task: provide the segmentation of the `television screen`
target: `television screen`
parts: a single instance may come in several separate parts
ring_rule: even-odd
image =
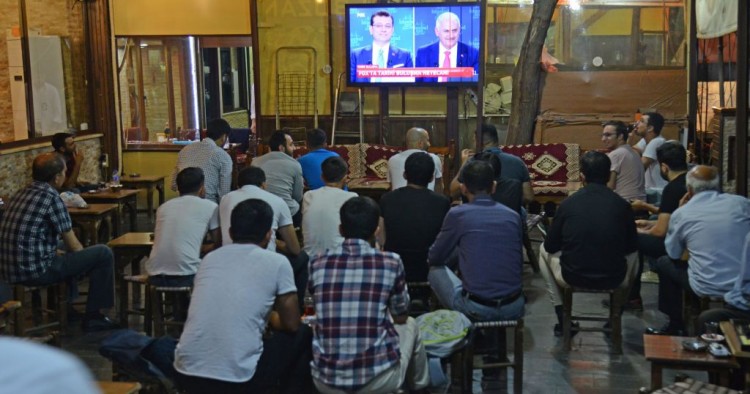
[[[477,3],[400,3],[396,4],[351,4],[346,6],[348,85],[354,86],[383,85],[464,85],[478,83],[481,25],[481,6]]]

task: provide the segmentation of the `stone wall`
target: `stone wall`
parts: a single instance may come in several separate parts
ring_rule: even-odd
[[[31,168],[34,157],[41,153],[48,152],[52,150],[51,146],[44,146],[26,150],[10,153],[4,153],[0,152],[0,197],[7,198],[31,182]],[[79,181],[90,183],[99,182],[101,179],[99,168],[98,159],[102,153],[101,144],[101,138],[90,138],[76,142],[78,149],[82,149],[84,156],[84,160],[79,177]]]

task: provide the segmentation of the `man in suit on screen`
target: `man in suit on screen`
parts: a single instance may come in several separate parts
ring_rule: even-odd
[[[350,64],[351,80],[355,82],[406,82],[403,77],[399,77],[398,80],[390,79],[386,81],[378,78],[359,78],[356,74],[357,65],[375,65],[381,68],[386,68],[413,67],[413,64],[410,52],[396,47],[390,42],[394,32],[394,20],[392,15],[388,12],[384,10],[376,11],[371,17],[369,31],[373,38],[372,44],[352,51]],[[409,79],[413,83],[413,77]]]
[[[457,15],[451,12],[444,12],[437,17],[434,31],[439,41],[422,47],[417,50],[416,61],[416,67],[454,68],[455,67],[470,67],[474,68],[474,75],[478,74],[479,54],[477,49],[469,45],[459,41],[461,30],[461,23]],[[430,82],[471,81],[476,79],[470,77],[462,78],[456,78],[440,77],[438,78],[421,78],[417,81]]]

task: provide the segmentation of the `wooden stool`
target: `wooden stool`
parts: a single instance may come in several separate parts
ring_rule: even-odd
[[[67,326],[68,288],[66,283],[64,281],[47,286],[27,286],[19,284],[14,285],[14,298],[22,303],[17,310],[14,317],[14,335],[21,337],[29,336],[31,334],[38,334],[52,328],[56,327],[58,332],[65,333]],[[34,302],[26,302],[27,293],[32,293],[32,300],[34,297],[33,293],[40,294],[38,293],[45,290],[47,297],[46,307],[42,305],[40,298],[39,305],[34,305]],[[27,328],[27,321],[31,318],[35,325]],[[49,317],[53,315],[55,320]]]
[[[611,336],[613,353],[622,354],[622,340],[621,317],[622,302],[617,295],[618,289],[603,290],[578,288],[567,286],[563,288],[563,319],[562,324],[563,332],[564,348],[567,352],[571,350],[572,340],[571,325],[573,320],[585,321],[606,322],[610,323],[608,327],[580,327],[578,331],[597,332],[602,332]],[[573,293],[604,293],[609,294],[610,306],[609,317],[605,318],[601,317],[587,316],[573,316],[572,307]]]
[[[516,320],[503,320],[480,322],[474,322],[468,337],[468,342],[464,348],[454,353],[451,361],[452,381],[460,381],[460,392],[465,393],[471,393],[473,369],[504,369],[511,366],[514,372],[513,393],[521,393],[523,385],[523,335],[524,323],[523,319]],[[496,346],[495,353],[481,353],[475,350],[477,330],[483,330],[490,335],[494,335],[496,339]],[[506,331],[509,327],[514,329],[514,355],[512,361],[508,360],[506,338]],[[483,359],[475,364],[474,355],[495,355],[500,361],[486,363]]]
[[[192,291],[192,287],[177,287],[157,286],[149,285],[148,288],[151,304],[151,311],[153,324],[154,328],[153,332],[155,337],[159,337],[165,335],[166,331],[166,326],[174,326],[183,327],[185,322],[183,321],[167,321],[165,318],[167,314],[165,311],[165,298],[167,294],[173,294],[177,295],[181,294],[185,294],[189,295]]]
[[[145,291],[145,304],[143,310],[137,309],[135,305],[131,308],[126,308],[122,310],[120,315],[121,320],[120,324],[127,329],[128,325],[128,315],[140,315],[144,317],[143,328],[144,333],[150,336],[152,333],[152,317],[150,295],[150,291]],[[128,300],[129,298],[129,291],[131,284],[134,289],[133,292],[139,291],[140,285],[147,289],[148,283],[148,276],[144,274],[141,275],[127,275],[123,276],[123,283],[119,290],[121,299]],[[128,305],[127,301],[124,305]]]
[[[685,329],[691,334],[697,335],[701,333],[704,327],[697,327],[698,316],[703,312],[713,307],[721,308],[726,306],[726,304],[723,297],[715,296],[697,296],[691,291],[683,290],[682,294],[683,300],[683,321],[685,325]]]

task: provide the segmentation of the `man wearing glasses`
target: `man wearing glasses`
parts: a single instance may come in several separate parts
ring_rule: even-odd
[[[359,65],[377,66],[379,68],[386,68],[413,67],[413,64],[410,52],[406,50],[398,48],[390,43],[394,32],[394,20],[392,15],[388,12],[384,10],[376,11],[371,17],[369,31],[373,38],[372,44],[352,51],[350,65],[351,80],[355,82],[413,82],[415,78],[406,78],[402,77],[382,79],[383,78],[358,78],[356,72]]]

